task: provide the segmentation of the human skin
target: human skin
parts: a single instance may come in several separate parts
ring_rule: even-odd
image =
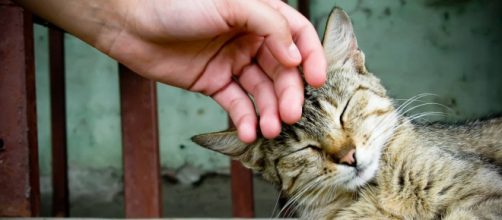
[[[255,140],[259,114],[259,124],[262,135],[267,138],[277,137],[281,130],[281,121],[290,124],[297,122],[301,116],[303,101],[303,80],[297,66],[302,65],[305,81],[314,87],[320,87],[325,82],[326,62],[321,44],[315,30],[309,21],[291,7],[279,0],[89,0],[16,0],[16,2],[86,42],[146,78],[195,92],[199,92],[211,97],[228,112],[237,129],[240,140],[249,144]],[[258,114],[250,98],[250,95],[254,100]]]

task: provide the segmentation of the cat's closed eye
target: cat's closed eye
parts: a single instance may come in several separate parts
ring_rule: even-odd
[[[345,127],[344,124],[345,126],[344,120],[344,116],[350,103],[350,100],[349,100],[344,107],[344,108],[341,113],[340,116],[339,120],[340,122],[341,127],[343,128]]]
[[[305,148],[310,148],[318,151],[322,150],[320,146],[315,145],[311,144],[307,144]]]

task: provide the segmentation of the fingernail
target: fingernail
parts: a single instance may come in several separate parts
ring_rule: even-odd
[[[244,123],[242,123],[238,128],[238,133],[239,139],[243,142],[248,144],[253,142],[256,138],[256,135],[255,130],[256,130],[252,124]]]
[[[288,124],[293,124],[297,122],[301,119],[302,113],[302,105],[300,104],[294,103],[297,101],[291,100],[287,101],[284,101],[281,106],[281,120]]]
[[[300,52],[294,43],[291,43],[288,49],[289,51],[289,56],[296,62],[301,62],[302,57],[301,56]]]
[[[279,119],[275,117],[267,115],[264,115],[260,120],[260,127],[262,134],[265,138],[270,139],[277,137],[280,133],[281,129],[281,125]]]

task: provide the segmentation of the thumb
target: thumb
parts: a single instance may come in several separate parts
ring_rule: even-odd
[[[242,29],[247,32],[261,36],[263,36],[265,40],[265,46],[269,49],[271,53],[278,62],[287,67],[293,67],[299,65],[302,60],[301,54],[297,47],[293,42],[292,35],[289,25],[285,17],[281,13],[270,6],[260,1],[252,0],[221,0],[218,6],[218,10],[226,22],[231,28]]]

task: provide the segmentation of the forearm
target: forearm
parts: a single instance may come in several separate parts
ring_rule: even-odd
[[[41,17],[72,34],[91,45],[105,51],[110,47],[117,34],[121,31],[124,20],[127,16],[127,8],[129,4],[125,4],[126,0],[35,0],[13,0],[17,3]]]

